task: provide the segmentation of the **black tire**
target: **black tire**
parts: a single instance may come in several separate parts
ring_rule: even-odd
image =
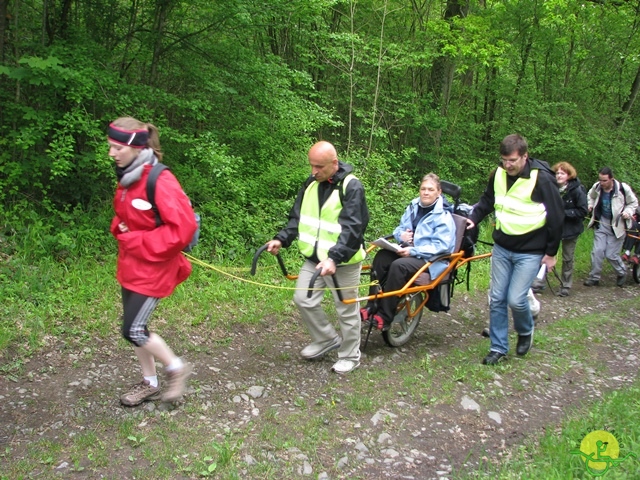
[[[421,320],[423,309],[422,307],[412,318],[409,318],[407,308],[405,302],[409,301],[412,312],[421,305],[424,299],[424,292],[417,292],[403,297],[399,306],[400,310],[396,315],[389,329],[382,332],[383,339],[390,347],[398,347],[407,343],[414,333]]]
[[[640,280],[639,265],[635,263],[633,264],[632,273],[634,281],[638,284],[640,284]]]

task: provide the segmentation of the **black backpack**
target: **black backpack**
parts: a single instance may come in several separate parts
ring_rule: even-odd
[[[155,202],[155,191],[157,180],[162,171],[170,168],[162,163],[157,163],[152,168],[147,180],[146,191],[148,200],[151,205],[155,215],[155,222],[157,227],[163,224],[159,211]],[[199,238],[201,221],[200,215],[194,212],[195,219],[197,224],[197,228],[190,242],[183,250],[185,252],[190,252],[198,242]]]

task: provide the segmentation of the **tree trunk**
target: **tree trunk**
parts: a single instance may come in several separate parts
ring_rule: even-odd
[[[573,61],[575,45],[575,36],[576,35],[572,34],[570,42],[568,55],[567,58],[567,62],[565,72],[565,76],[563,84],[563,87],[566,88],[568,87],[570,81],[572,65]]]
[[[627,100],[622,107],[622,115],[620,115],[616,121],[616,125],[619,126],[623,124],[625,119],[629,114],[640,91],[640,66],[637,72],[633,83],[631,89],[629,96]]]
[[[8,0],[0,0],[0,63],[4,63],[5,58],[4,51],[5,41],[5,37],[7,29],[8,5]]]
[[[431,79],[431,88],[434,98],[435,107],[439,105],[442,111],[446,113],[453,76],[455,69],[455,64],[450,56],[446,56],[442,55],[435,60],[432,68]],[[463,2],[456,0],[447,0],[446,9],[444,15],[444,19],[451,27],[453,18],[465,16],[469,7],[463,6]]]
[[[492,127],[495,117],[496,103],[497,101],[494,89],[494,79],[498,77],[498,70],[496,66],[487,69],[486,80],[486,88],[483,109],[483,122],[485,126],[484,140],[485,144],[489,142],[493,134]]]
[[[170,11],[173,6],[172,4],[172,0],[157,0],[154,18],[154,25],[153,29],[154,39],[152,60],[151,64],[149,77],[151,86],[156,83],[158,71],[158,66],[162,52],[163,46],[164,29]]]
[[[128,58],[132,42],[134,38],[134,33],[136,28],[137,22],[138,8],[138,4],[137,0],[133,0],[131,3],[130,12],[128,22],[128,28],[126,36],[126,41],[122,56],[119,74],[120,78],[123,78],[131,63]]]
[[[66,39],[67,37],[71,7],[73,0],[64,0],[62,6],[60,17],[59,30],[59,34],[62,39]]]
[[[430,81],[430,87],[433,97],[432,109],[439,110],[442,116],[446,116],[450,99],[450,95],[455,71],[455,63],[451,57],[446,55],[440,55],[434,62],[431,70]],[[468,4],[464,4],[458,0],[447,0],[446,8],[444,16],[444,19],[451,27],[453,18],[465,16],[468,10]],[[440,146],[441,128],[433,134],[434,144],[436,151]]]
[[[383,10],[381,25],[378,56],[377,67],[376,85],[375,87],[371,119],[371,125],[368,146],[366,158],[369,158],[373,145],[373,140],[376,124],[377,103],[379,96],[382,66],[384,43],[384,30],[386,19],[388,13],[387,8],[387,1],[385,0]]]
[[[355,26],[356,0],[352,0],[350,3],[350,28],[351,38],[350,59],[348,75],[349,81],[349,101],[348,124],[348,134],[346,152],[347,156],[349,154],[352,141],[353,120],[354,106],[355,82],[354,78],[355,62],[355,46],[354,42],[355,30]]]

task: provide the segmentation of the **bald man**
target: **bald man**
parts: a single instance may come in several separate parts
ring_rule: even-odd
[[[341,374],[349,373],[360,365],[360,336],[361,322],[357,303],[347,305],[340,300],[335,289],[334,277],[344,299],[357,297],[357,286],[360,282],[361,263],[365,256],[364,235],[368,222],[369,216],[362,184],[352,173],[353,167],[338,160],[334,146],[330,142],[322,141],[313,145],[307,153],[311,174],[298,193],[287,224],[267,245],[267,250],[275,256],[282,247],[287,248],[297,238],[300,251],[305,260],[298,277],[294,300],[312,340],[301,352],[302,357],[309,360],[321,358],[332,350],[338,349],[338,361],[332,366],[332,371]],[[323,286],[331,289],[340,325],[340,336],[336,331],[324,311],[321,304],[324,294]],[[311,278],[317,270],[321,272],[310,298],[306,298]]]

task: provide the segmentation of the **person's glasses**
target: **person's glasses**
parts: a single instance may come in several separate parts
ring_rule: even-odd
[[[523,157],[519,156],[515,158],[505,158],[501,157],[500,160],[504,165],[513,164],[519,161],[519,160]]]

